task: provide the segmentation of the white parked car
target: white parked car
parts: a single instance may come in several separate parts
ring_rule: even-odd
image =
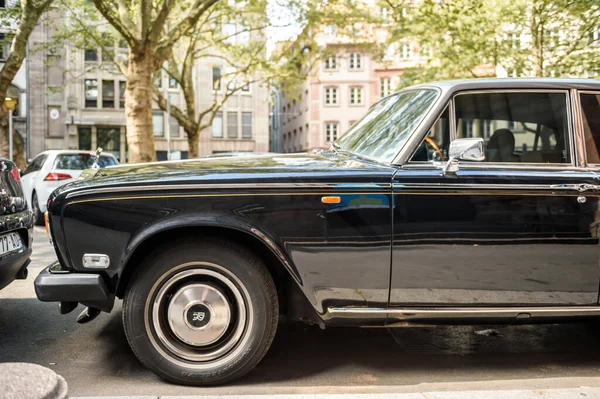
[[[74,180],[86,169],[90,168],[94,161],[94,153],[84,151],[70,150],[51,150],[40,153],[33,159],[22,173],[21,179],[25,197],[34,215],[35,224],[39,225],[43,224],[43,215],[46,210],[47,201],[49,196],[56,188]],[[118,160],[112,154],[101,154],[97,166],[104,167],[118,164]]]

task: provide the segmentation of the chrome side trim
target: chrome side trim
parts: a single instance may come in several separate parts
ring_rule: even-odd
[[[561,191],[582,192],[594,190],[595,191],[600,191],[600,185],[586,184],[558,184],[554,185],[528,184],[479,184],[457,183],[442,183],[438,184],[424,183],[394,183],[392,188],[397,189],[447,189],[455,190],[458,189],[466,190],[470,189],[485,190],[520,191]],[[396,191],[395,194],[401,194]]]
[[[373,189],[391,189],[391,183],[330,183],[326,184],[320,183],[235,183],[213,184],[187,184],[153,185],[119,186],[88,189],[84,189],[80,191],[73,191],[68,193],[66,197],[68,199],[80,196],[110,193],[159,191],[188,190],[244,189],[256,189],[260,190],[275,189],[324,189],[353,190],[362,189],[366,190]]]
[[[481,307],[423,308],[338,308],[332,307],[328,308],[324,319],[342,318],[378,319],[385,316],[393,321],[402,321],[435,319],[478,318],[520,318],[580,316],[600,316],[600,306],[551,306],[549,307]]]
[[[558,171],[562,172],[567,171],[581,171],[585,169],[569,164],[561,164],[523,163],[477,162],[459,162],[459,170],[476,170],[480,169],[489,170],[522,170],[526,171],[531,170],[537,170]],[[446,163],[436,162],[435,163],[429,162],[415,162],[413,163],[408,163],[401,166],[402,169],[436,170],[441,170]]]

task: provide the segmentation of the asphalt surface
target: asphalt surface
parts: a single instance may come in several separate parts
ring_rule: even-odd
[[[0,292],[0,362],[30,362],[49,367],[65,378],[72,396],[137,395],[217,395],[315,393],[371,393],[464,390],[600,387],[600,323],[524,326],[481,327],[426,327],[389,330],[385,329],[320,328],[300,325],[281,325],[271,349],[256,369],[237,383],[222,387],[206,388],[179,387],[163,382],[139,363],[129,348],[122,329],[120,303],[111,314],[103,314],[91,324],[79,325],[74,321],[80,309],[63,316],[58,313],[57,305],[36,301],[32,280],[55,256],[42,229],[36,228],[30,276],[27,280],[17,281]]]

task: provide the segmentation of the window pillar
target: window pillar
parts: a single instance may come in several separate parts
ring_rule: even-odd
[[[120,130],[120,162],[125,164],[126,160],[126,147],[127,149],[126,140],[126,127],[121,125]]]
[[[97,127],[94,125],[92,125],[91,128],[91,149],[92,151],[96,151],[97,149]]]

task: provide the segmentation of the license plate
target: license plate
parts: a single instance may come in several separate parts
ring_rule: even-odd
[[[10,233],[5,235],[0,236],[0,256],[21,249],[23,246],[20,235],[17,233]]]

